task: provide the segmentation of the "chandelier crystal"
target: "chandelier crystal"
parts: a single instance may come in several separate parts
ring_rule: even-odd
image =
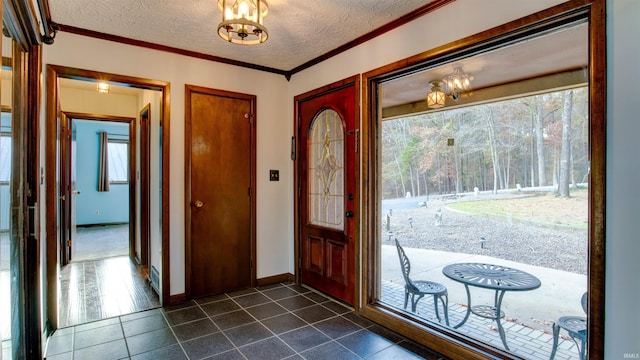
[[[456,67],[453,73],[444,77],[443,80],[444,81],[447,94],[451,96],[453,100],[457,100],[463,91],[464,92],[470,90],[470,83],[473,78],[471,74],[464,73],[460,67]]]
[[[259,44],[265,42],[269,37],[267,29],[263,24],[263,18],[268,14],[268,5],[266,0],[218,0],[218,6],[222,11],[222,20],[218,26],[218,35],[226,41],[237,44],[250,45]]]

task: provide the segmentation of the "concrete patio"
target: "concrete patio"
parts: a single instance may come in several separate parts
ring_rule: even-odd
[[[442,268],[448,264],[466,262],[488,263],[506,266],[525,271],[538,277],[542,284],[538,289],[523,292],[511,291],[505,294],[502,306],[505,316],[502,320],[506,335],[507,342],[513,353],[529,359],[549,359],[553,343],[551,327],[554,320],[561,316],[570,315],[585,315],[579,301],[587,286],[587,276],[509,261],[480,255],[473,255],[403,247],[411,262],[411,279],[437,281],[447,286],[449,295],[449,317],[451,326],[458,324],[463,318],[466,312],[467,298],[463,284],[451,280],[442,274]],[[382,273],[382,302],[402,309],[404,304],[404,284],[397,252],[395,246],[383,245],[381,255]],[[456,331],[499,348],[503,348],[495,322],[471,314],[467,322]],[[574,342],[562,331],[555,359],[578,359],[578,351]],[[437,322],[434,312],[432,297],[424,297],[418,304],[415,316]],[[494,291],[471,287],[472,305],[493,304]]]

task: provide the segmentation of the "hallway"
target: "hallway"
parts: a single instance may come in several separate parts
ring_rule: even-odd
[[[127,256],[121,256],[102,259],[77,262],[72,262],[61,270],[59,307],[59,327],[65,327],[80,324],[159,307],[160,303],[158,297],[138,269]]]
[[[354,314],[352,310],[309,289],[289,283],[257,288],[190,301],[178,306],[140,312],[76,326],[59,329],[49,340],[46,352],[46,359],[54,360],[67,359],[233,359],[407,359],[444,359],[440,355]]]

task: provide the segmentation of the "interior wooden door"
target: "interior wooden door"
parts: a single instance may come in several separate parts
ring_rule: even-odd
[[[357,173],[358,131],[356,127],[358,116],[356,78],[352,78],[296,97],[296,104],[299,134],[299,157],[297,167],[299,202],[299,269],[301,282],[316,288],[350,304],[354,304],[355,278],[355,237],[358,220],[357,183]]]
[[[140,265],[145,269],[144,274],[148,274],[150,238],[150,171],[150,121],[151,116],[150,111],[150,104],[147,104],[140,112],[140,205],[140,251],[139,255]]]
[[[191,86],[187,86],[186,152],[187,156],[187,198],[189,202],[187,210],[187,297],[201,297],[236,290],[253,286],[255,279],[254,259],[255,247],[255,125],[255,96],[228,92]]]
[[[60,178],[59,198],[60,216],[60,237],[61,265],[67,265],[72,259],[72,230],[74,223],[72,181],[72,120],[66,116],[66,114],[60,112],[60,166],[59,170]]]

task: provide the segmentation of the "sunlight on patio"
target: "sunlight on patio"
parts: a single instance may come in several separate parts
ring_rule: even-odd
[[[549,254],[535,253],[539,249],[529,241],[518,244],[509,239],[509,230],[527,234],[524,226],[546,238],[552,236],[539,227],[517,221],[512,218],[500,225],[496,225],[497,219],[484,216],[466,214],[449,208],[457,199],[428,201],[428,206],[418,205],[420,200],[415,198],[402,201],[415,204],[411,209],[392,210],[391,215],[385,219],[391,223],[389,230],[383,234],[381,249],[381,302],[411,314],[411,301],[404,310],[404,281],[397,250],[392,241],[397,238],[411,263],[410,279],[434,281],[446,285],[448,292],[448,311],[450,326],[454,327],[464,319],[468,306],[467,296],[464,285],[443,275],[443,268],[449,264],[472,263],[493,264],[524,271],[540,280],[541,286],[533,290],[505,292],[501,309],[504,313],[502,320],[507,344],[512,352],[525,358],[548,359],[553,347],[552,325],[559,317],[568,315],[585,316],[580,301],[587,285],[587,276],[569,265],[569,271],[556,268],[568,267],[564,263],[562,249],[547,249]],[[455,331],[499,348],[504,348],[495,321],[477,316],[471,313],[467,321]],[[578,349],[566,332],[561,330],[556,359],[578,359]],[[495,290],[469,286],[472,305],[494,305]],[[437,323],[432,296],[427,295],[420,300],[413,316]],[[426,249],[424,236],[434,237],[440,244],[440,248],[473,250],[468,252]],[[488,236],[480,241],[481,227],[471,225],[461,217],[485,223],[493,237]],[[543,265],[532,265],[524,262],[507,260],[495,255],[521,257],[531,263],[540,256],[548,258],[536,261]],[[506,226],[506,244],[494,239],[501,226]],[[566,228],[551,228],[546,229],[562,237]],[[469,230],[477,234],[471,239],[466,239],[459,234]],[[459,197],[467,201],[477,199],[479,194],[469,194]],[[531,253],[531,257],[517,255],[520,250]],[[586,237],[582,229],[570,230]],[[584,250],[567,254],[582,256]],[[522,247],[507,251],[505,247]],[[568,242],[559,238],[551,241]],[[458,244],[441,244],[445,241]],[[442,307],[439,303],[439,311],[442,316]],[[552,245],[542,244],[546,248]],[[553,262],[556,269],[550,267]],[[446,326],[442,318],[441,325]]]

